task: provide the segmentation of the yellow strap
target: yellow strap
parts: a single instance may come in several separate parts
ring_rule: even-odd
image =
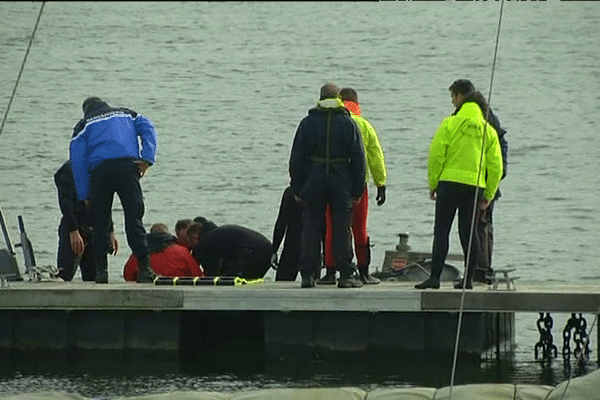
[[[234,286],[237,286],[242,285],[246,283],[245,279],[239,277],[235,277],[234,280]]]
[[[260,278],[251,280],[247,280],[243,278],[237,277],[234,280],[234,285],[237,286],[247,284],[256,284],[261,283],[264,281],[263,278]]]

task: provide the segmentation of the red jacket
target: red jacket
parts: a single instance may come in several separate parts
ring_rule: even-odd
[[[162,251],[150,254],[151,268],[157,275],[169,277],[173,277],[196,276],[201,277],[205,275],[198,263],[191,254],[188,248],[177,243],[173,243]],[[138,272],[138,262],[136,257],[132,254],[129,258],[124,267],[123,275],[126,281],[136,281]]]

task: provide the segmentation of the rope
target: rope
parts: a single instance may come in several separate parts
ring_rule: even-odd
[[[452,400],[452,392],[454,384],[456,371],[461,328],[464,309],[464,303],[466,290],[467,272],[463,277],[463,286],[461,294],[457,330],[456,338],[455,342],[449,394],[448,400]],[[498,48],[501,24],[503,13],[504,0],[502,0],[500,10],[494,51],[487,104],[488,106],[486,112],[485,120],[488,121],[489,117],[491,96],[493,84]],[[475,226],[475,218],[477,214],[478,201],[480,188],[476,184],[475,198],[473,208],[467,254],[465,262],[466,268],[469,268],[471,253],[472,242]],[[485,146],[485,140],[488,122],[484,126],[482,145],[482,150],[480,154],[479,166],[477,180],[478,183],[482,173],[483,157]]]
[[[26,61],[40,21],[45,4],[43,1],[42,4],[28,45],[21,67],[7,107],[2,123],[0,126],[0,134],[2,133],[12,102],[15,96],[20,79],[23,72]]]

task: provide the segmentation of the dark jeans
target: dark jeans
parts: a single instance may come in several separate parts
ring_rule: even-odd
[[[449,238],[454,218],[458,209],[458,221],[459,235],[465,259],[465,267],[467,275],[471,277],[476,268],[479,251],[478,235],[476,233],[476,229],[473,229],[473,235],[471,237],[471,226],[474,208],[474,204],[478,204],[483,194],[481,189],[478,191],[479,195],[477,199],[475,197],[477,187],[453,182],[444,181],[439,183],[435,211],[435,215],[434,236],[432,254],[432,270],[436,269],[441,272],[447,256],[449,247]],[[469,242],[471,238],[471,244],[469,253]],[[477,206],[476,213],[480,209]]]
[[[90,189],[91,193],[91,215],[93,231],[92,248],[97,255],[102,256],[110,253],[110,227],[112,207],[115,192],[119,197],[124,211],[125,227],[128,244],[132,251],[138,258],[145,257],[149,254],[145,230],[142,220],[145,211],[142,190],[139,180],[138,169],[132,159],[115,159],[103,161],[91,171]]]
[[[89,246],[89,239],[86,234],[82,234],[86,247],[82,256],[75,256],[72,251],[70,239],[70,233],[68,227],[61,221],[58,232],[59,238],[57,261],[57,267],[59,270],[59,277],[66,281],[72,281],[78,265],[81,270],[82,281],[94,281],[96,274],[95,258]]]

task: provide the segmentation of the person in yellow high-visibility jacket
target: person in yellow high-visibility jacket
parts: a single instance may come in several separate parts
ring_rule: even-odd
[[[340,96],[345,106],[351,113],[352,118],[359,128],[364,146],[367,167],[377,188],[376,201],[379,206],[383,205],[386,200],[386,179],[387,175],[384,154],[376,130],[367,119],[362,116],[357,94],[353,88],[341,88]],[[370,244],[370,239],[367,232],[367,220],[369,204],[369,195],[367,185],[370,177],[367,173],[362,198],[353,205],[352,222],[351,228],[354,241],[354,250],[356,257],[360,280],[365,284],[379,284],[380,280],[370,275],[369,268],[371,259]],[[326,231],[324,251],[324,260],[327,272],[321,279],[317,280],[317,284],[336,284],[336,276],[335,260],[332,249],[331,230],[331,215],[329,209],[326,214]]]
[[[459,221],[459,234],[465,258],[465,268],[466,280],[456,285],[455,288],[463,289],[463,283],[466,289],[472,289],[472,278],[477,264],[478,244],[477,236],[471,226],[473,220],[473,210],[477,213],[485,209],[494,198],[498,188],[503,168],[501,150],[497,133],[485,119],[487,104],[481,92],[472,92],[462,96],[451,92],[452,101],[458,110],[456,114],[444,119],[435,134],[429,148],[428,171],[428,181],[430,198],[436,201],[434,231],[430,278],[415,286],[418,289],[439,288],[440,284],[439,280],[448,251],[451,227],[457,210]]]

